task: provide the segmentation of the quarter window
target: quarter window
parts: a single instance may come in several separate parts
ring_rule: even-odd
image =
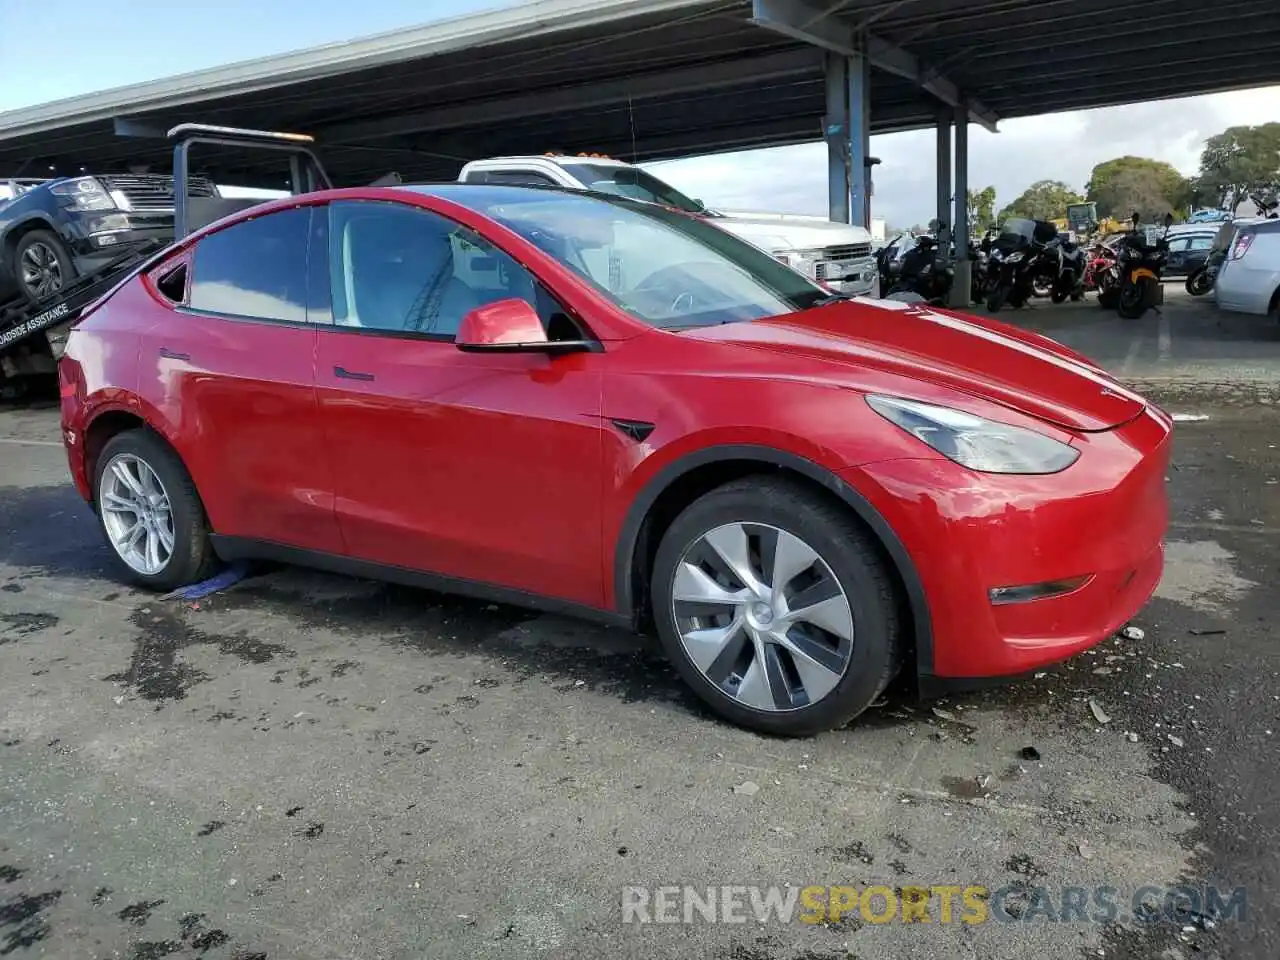
[[[308,228],[310,217],[310,208],[295,208],[244,221],[210,235],[199,242],[195,248],[191,271],[190,304],[193,309],[232,316],[300,323],[306,321]]]

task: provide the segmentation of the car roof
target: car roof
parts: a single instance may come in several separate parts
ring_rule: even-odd
[[[1280,231],[1280,219],[1261,219],[1244,222],[1236,222],[1237,230],[1256,232],[1275,232]]]

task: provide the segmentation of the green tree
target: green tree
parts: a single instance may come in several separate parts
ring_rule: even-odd
[[[999,219],[1002,221],[1010,217],[1022,217],[1040,220],[1049,220],[1066,217],[1066,209],[1069,204],[1082,202],[1083,198],[1064,182],[1053,180],[1041,180],[1032,184],[1018,197],[1000,212]]]
[[[1256,126],[1234,126],[1207,140],[1201,157],[1199,173],[1195,183],[1196,200],[1200,203],[1226,207],[1233,206],[1253,194],[1270,194],[1280,189],[1280,122],[1271,122]]]
[[[1124,156],[1103,162],[1095,166],[1086,189],[1087,199],[1096,203],[1099,217],[1128,218],[1136,209],[1145,220],[1162,218],[1166,213],[1183,210],[1191,200],[1190,182],[1168,163],[1135,156]]]
[[[995,220],[994,209],[996,194],[994,186],[988,186],[978,192],[971,189],[967,191],[967,205],[971,236],[977,236],[986,230]]]

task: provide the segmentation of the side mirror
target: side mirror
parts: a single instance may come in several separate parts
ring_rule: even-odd
[[[488,352],[557,354],[592,351],[598,348],[594,341],[579,340],[567,341],[550,341],[535,308],[523,299],[509,298],[478,307],[464,315],[455,337],[455,346],[463,352]]]

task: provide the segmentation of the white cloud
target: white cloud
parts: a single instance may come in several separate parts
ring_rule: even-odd
[[[1187,175],[1196,172],[1204,140],[1231,125],[1264,123],[1280,114],[1280,86],[1260,89],[1002,121],[998,135],[970,126],[969,177],[971,187],[996,186],[998,206],[1010,202],[1036,179],[1059,179],[1082,191],[1095,164],[1127,153],[1167,161]],[[827,147],[821,143],[715,155],[646,165],[664,180],[713,206],[826,215],[827,211]],[[926,222],[935,214],[935,138],[932,129],[873,137],[871,152],[883,162],[874,169],[873,214],[901,227]]]

